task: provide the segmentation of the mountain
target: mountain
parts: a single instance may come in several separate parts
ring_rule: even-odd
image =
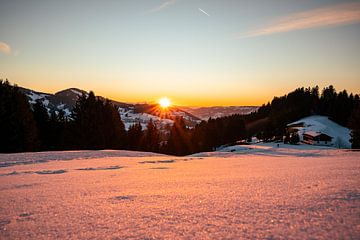
[[[118,107],[119,113],[127,129],[133,124],[140,122],[144,129],[150,120],[151,120],[162,129],[166,129],[167,125],[172,125],[175,117],[182,116],[185,120],[186,124],[191,128],[201,121],[201,119],[192,114],[185,111],[177,107],[171,107],[165,112],[160,110],[157,104],[132,104],[110,100],[114,105]],[[56,113],[62,110],[64,111],[66,116],[70,117],[71,112],[80,96],[84,94],[87,95],[88,93],[82,89],[72,88],[66,89],[53,94],[46,93],[20,87],[20,89],[28,98],[30,104],[34,104],[40,100],[47,109],[49,113],[55,112]],[[101,96],[97,97],[103,100],[106,99]]]
[[[236,114],[244,115],[257,111],[259,107],[255,106],[225,106],[227,107],[221,106],[216,106],[212,107],[180,107],[184,110],[202,119],[203,120],[207,120],[211,117],[212,118],[216,118],[228,116]]]
[[[84,94],[88,94],[84,91],[76,88],[72,88],[58,92],[54,94],[45,93],[36,91],[30,89],[22,88],[20,86],[20,90],[28,97],[30,104],[34,104],[40,100],[47,109],[49,113],[54,112],[58,112],[59,110],[63,110],[66,116],[69,116],[73,107],[74,107],[77,100],[80,95]]]

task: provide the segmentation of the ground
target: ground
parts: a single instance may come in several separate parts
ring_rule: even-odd
[[[165,155],[120,151],[94,151],[9,154],[0,154],[0,239],[177,239],[360,239],[360,153],[348,150],[287,148],[263,145],[256,148],[236,147],[228,152],[204,153],[179,158]]]

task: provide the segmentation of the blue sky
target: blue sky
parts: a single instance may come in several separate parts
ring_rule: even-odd
[[[274,95],[282,95],[297,87],[318,85],[322,87],[332,84],[339,90],[345,89],[356,93],[360,93],[360,1],[283,1],[257,0],[251,1],[229,0],[168,0],[58,1],[34,1],[0,0],[0,78],[7,78],[12,82],[22,86],[52,93],[71,86],[94,91],[98,94],[122,101],[136,102],[155,101],[164,95],[181,105],[257,105],[270,100]]]

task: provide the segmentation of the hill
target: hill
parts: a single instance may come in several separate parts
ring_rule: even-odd
[[[168,124],[172,125],[174,119],[178,116],[182,116],[189,127],[192,127],[199,123],[201,119],[194,115],[185,111],[178,107],[172,107],[165,115],[161,112],[156,104],[133,104],[116,101],[110,99],[110,102],[114,104],[118,109],[127,130],[133,123],[140,122],[144,129],[150,120],[154,121],[157,126],[164,129]],[[53,112],[57,113],[61,110],[65,112],[65,116],[70,117],[72,109],[73,109],[79,97],[84,94],[87,95],[88,93],[82,89],[72,88],[66,89],[53,94],[46,93],[20,87],[20,89],[28,98],[30,104],[34,104],[38,101],[41,101],[48,111],[49,113]],[[107,98],[99,96],[97,97],[103,100]]]

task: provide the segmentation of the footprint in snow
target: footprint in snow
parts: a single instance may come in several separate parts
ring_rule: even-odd
[[[35,171],[36,174],[45,174],[43,175],[48,174],[62,174],[67,172],[68,171],[62,169],[60,170],[49,170]]]
[[[6,227],[5,226],[11,223],[11,220],[7,219],[0,219],[0,230],[6,230]]]
[[[121,201],[133,201],[136,197],[137,196],[129,195],[119,195],[121,196],[116,196],[113,198],[112,199],[112,200]]]
[[[173,163],[176,161],[174,160],[160,160],[156,162],[160,163]]]
[[[19,172],[15,171],[8,173],[0,174],[0,176],[8,176],[21,174]]]
[[[33,214],[29,212],[26,212],[19,214],[17,220],[18,221],[23,221],[32,220],[32,217],[31,217]]]
[[[144,164],[149,164],[164,163],[173,163],[176,161],[174,160],[160,160],[156,161],[145,161],[139,162],[137,163]]]
[[[155,161],[141,161],[143,162],[139,162],[137,163],[144,164],[154,164],[157,162]]]
[[[108,167],[99,167],[95,168],[91,167],[87,168],[81,168],[75,170],[88,171],[104,170],[114,170],[124,168],[121,166],[110,166]]]

